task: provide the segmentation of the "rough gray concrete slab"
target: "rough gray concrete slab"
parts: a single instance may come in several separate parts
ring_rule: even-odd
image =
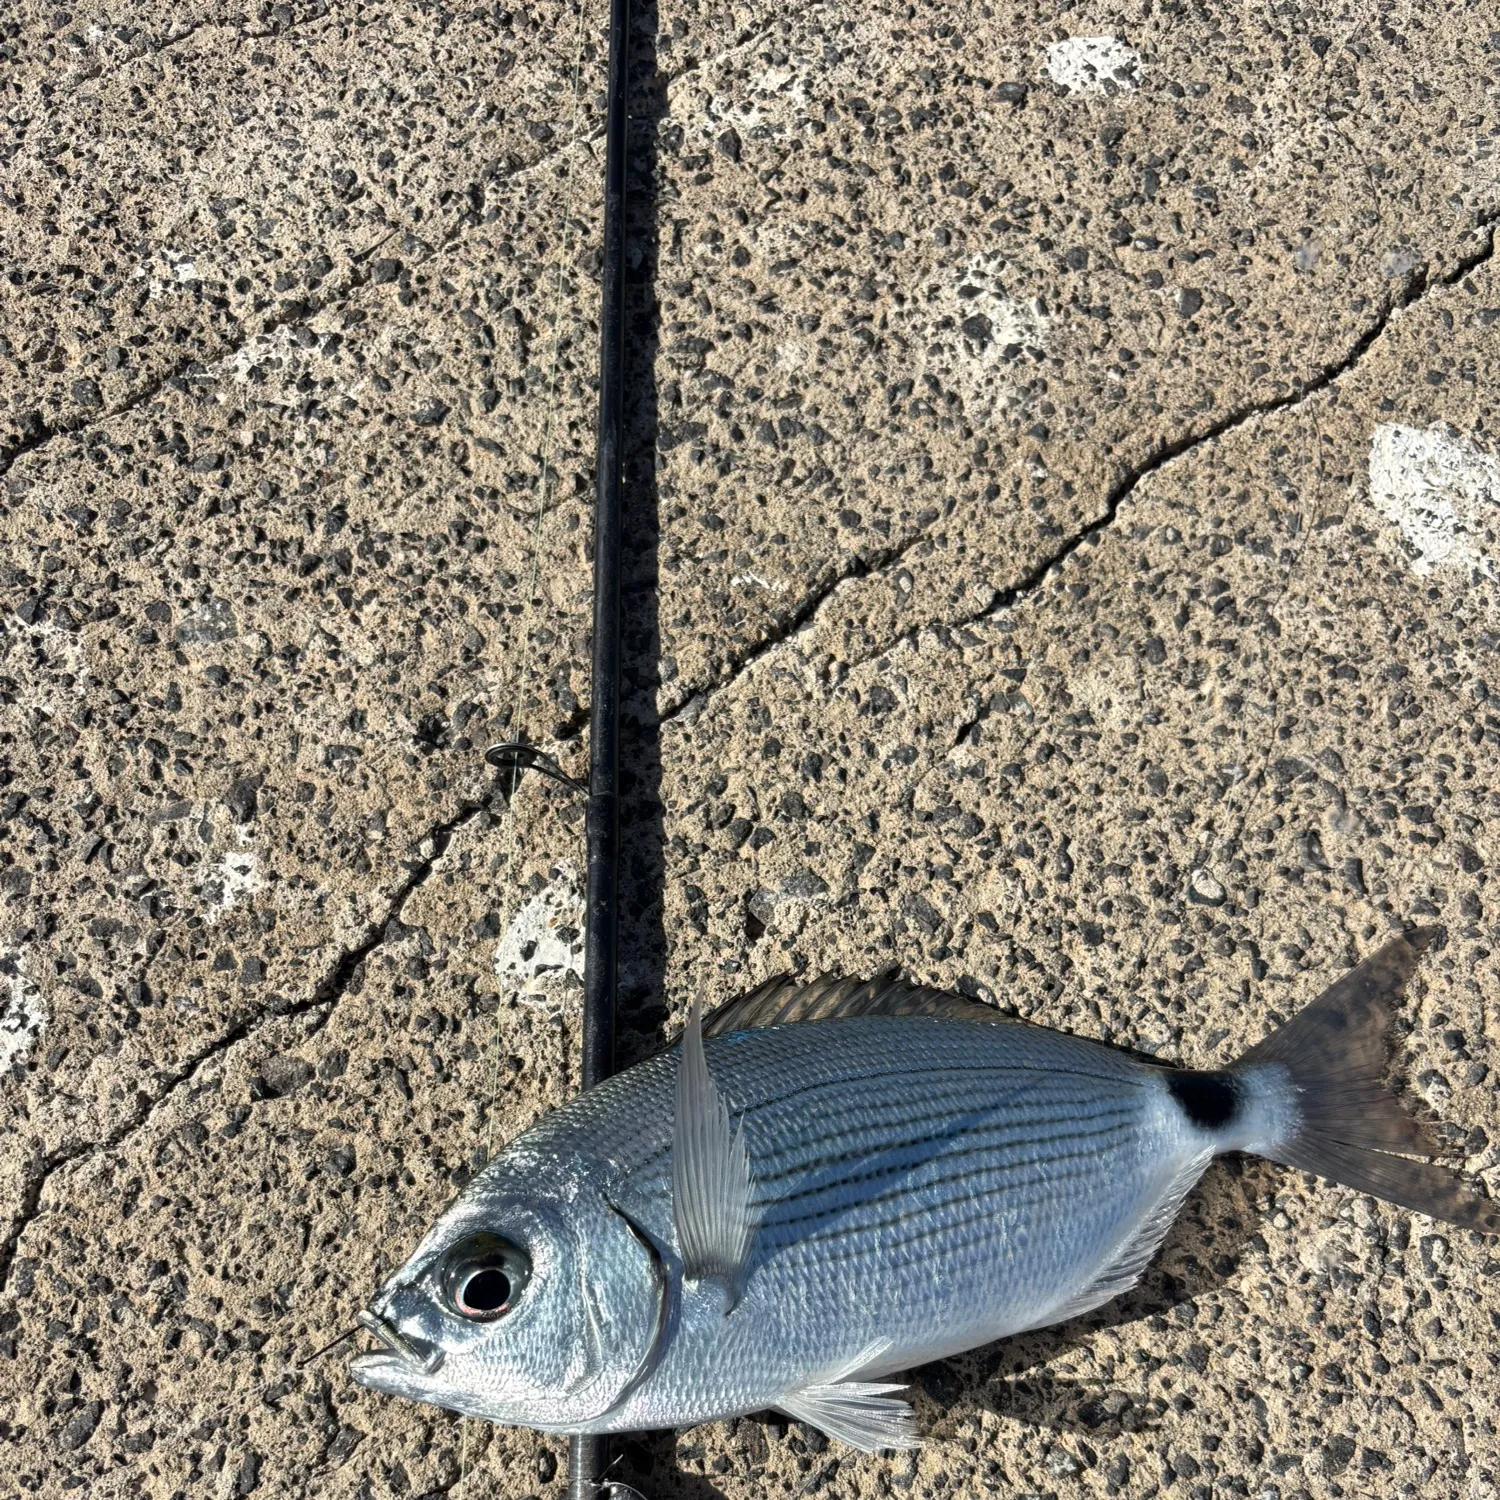
[[[1194,1063],[1226,1059],[1405,918],[1448,925],[1412,1002],[1411,1077],[1495,1189],[1493,905],[1500,335],[1494,116],[1500,55],[1462,7],[851,7],[662,10],[637,27],[630,712],[624,1050],[650,1047],[695,993],[716,1000],[781,969],[905,970],[1045,1021]],[[478,752],[518,729],[579,765],[586,718],[601,14],[330,5],[21,9],[7,25],[0,356],[4,788],[0,788],[0,1221],[0,1495],[560,1494],[557,1443],[384,1401],[297,1357],[335,1333],[485,1154],[577,1086],[579,806],[534,780],[507,806]],[[1493,1494],[1494,1253],[1479,1240],[1260,1164],[1214,1169],[1138,1291],[1087,1319],[918,1372],[919,1458],[858,1458],[793,1425],[749,1421],[631,1444],[624,1465],[653,1496]]]

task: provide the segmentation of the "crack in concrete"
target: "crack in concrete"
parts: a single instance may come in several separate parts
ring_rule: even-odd
[[[1339,361],[1326,365],[1308,381],[1298,383],[1285,395],[1239,407],[1198,434],[1187,434],[1160,446],[1124,476],[1108,492],[1102,514],[1068,538],[1009,587],[999,592],[985,608],[960,619],[943,623],[951,630],[1009,609],[1041,586],[1049,574],[1114,523],[1122,506],[1146,480],[1187,454],[1234,432],[1258,418],[1300,406],[1350,374],[1381,339],[1397,317],[1435,290],[1452,286],[1493,258],[1496,252],[1496,227],[1500,217],[1499,209],[1480,218],[1475,228],[1486,236],[1483,245],[1469,256],[1461,257],[1451,271],[1432,279],[1424,266]],[[891,643],[916,635],[922,626]]]
[[[183,361],[147,383],[103,415],[56,424],[36,423],[18,441],[9,448],[0,448],[0,479],[4,478],[17,461],[60,437],[77,435],[127,415],[156,399],[172,386],[231,361],[258,339],[267,337],[282,328],[295,326],[344,302],[372,279],[373,271],[363,264],[390,236],[354,257],[360,268],[340,290],[321,301],[298,303],[296,310],[272,316],[256,329],[230,344],[207,365],[197,358]]]
[[[1182,457],[1237,430],[1255,419],[1304,404],[1348,375],[1383,336],[1395,318],[1434,291],[1453,286],[1495,257],[1500,209],[1479,216],[1474,229],[1485,236],[1484,244],[1441,276],[1430,277],[1425,267],[1414,274],[1403,290],[1342,357],[1284,395],[1239,407],[1200,432],[1186,434],[1159,446],[1110,488],[1101,514],[1067,538],[980,609],[954,619],[925,621],[900,633],[873,651],[843,664],[849,670],[876,659],[927,630],[955,630],[1006,611],[1041,587],[1050,573],[1114,523],[1122,506],[1145,481]],[[729,688],[759,659],[811,620],[844,582],[895,566],[899,556],[889,562],[844,573],[809,597],[788,619],[787,625],[743,658],[729,675],[663,714],[662,723],[678,716],[697,697],[711,697]],[[983,715],[960,728],[955,747]],[[919,538],[901,548],[902,556]]]
[[[808,624],[831,596],[846,583],[884,572],[898,565],[915,547],[929,537],[925,528],[899,545],[881,550],[870,556],[856,555],[850,566],[838,572],[822,586],[806,596],[794,610],[778,620],[773,620],[765,636],[729,666],[727,674],[696,689],[661,712],[657,723],[663,726],[679,717],[693,703],[707,700],[729,687],[757,663]]]
[[[80,73],[65,97],[71,99],[79,89],[90,83],[112,79],[143,60],[169,53],[202,32],[215,30],[229,33],[232,46],[248,41],[274,41],[301,31],[320,22],[348,21],[352,18],[341,14],[332,4],[286,23],[254,29],[231,18],[206,19],[198,21],[171,35],[150,38],[147,44],[126,53],[107,66],[99,66]]]
[[[127,415],[155,399],[175,383],[192,377],[196,371],[210,372],[229,363],[258,339],[343,307],[374,277],[371,256],[394,236],[412,232],[412,225],[393,225],[380,240],[350,256],[357,269],[349,279],[325,297],[299,301],[292,310],[267,318],[259,327],[227,345],[206,363],[199,359],[186,360],[152,380],[105,413],[52,424],[36,422],[10,448],[0,446],[0,480],[4,478],[17,461],[62,436],[76,435]],[[518,178],[543,166],[575,145],[586,149],[599,131],[565,142],[514,168],[497,168],[448,193],[448,199],[464,199],[476,188],[486,189]],[[426,253],[407,262],[410,268],[425,265],[445,254],[463,239],[465,229],[477,219],[472,209],[463,213]]]
[[[413,861],[378,919],[367,924],[358,941],[342,952],[308,997],[285,1006],[248,1015],[179,1067],[161,1076],[162,1087],[134,1116],[98,1141],[79,1143],[42,1156],[23,1189],[20,1207],[0,1250],[0,1295],[7,1293],[24,1231],[43,1213],[41,1200],[48,1183],[57,1173],[78,1162],[117,1149],[147,1125],[158,1110],[210,1063],[276,1021],[327,1009],[315,1031],[322,1029],[363,965],[389,938],[392,924],[398,921],[409,899],[428,880],[460,827],[490,806],[489,801],[463,803],[455,814],[430,828],[413,847],[430,850]]]

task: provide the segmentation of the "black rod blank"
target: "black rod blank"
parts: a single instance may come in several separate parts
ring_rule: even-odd
[[[587,880],[582,1052],[582,1083],[586,1090],[609,1076],[614,1066],[617,949],[618,940],[620,625],[623,506],[625,225],[629,0],[610,0],[600,328],[600,372],[595,491],[593,631],[591,681],[589,798],[586,819]],[[571,1500],[595,1500],[605,1457],[602,1437],[577,1434],[570,1439],[568,1493]]]

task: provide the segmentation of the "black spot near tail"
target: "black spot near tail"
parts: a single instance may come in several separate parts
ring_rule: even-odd
[[[1190,1122],[1202,1131],[1221,1131],[1235,1120],[1240,1104],[1240,1084],[1233,1074],[1226,1072],[1192,1071],[1174,1071],[1167,1076],[1168,1087]]]

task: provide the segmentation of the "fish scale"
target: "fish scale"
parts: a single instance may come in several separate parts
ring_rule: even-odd
[[[876,1370],[899,1369],[1029,1327],[1099,1268],[1202,1142],[1172,1106],[1159,1072],[1095,1044],[1020,1024],[979,1028],[940,1018],[871,1016],[840,1021],[837,1050],[819,1028],[796,1024],[707,1039],[707,1061],[736,1118],[743,1116],[759,1221],[747,1275],[733,1316],[683,1329],[649,1379],[612,1415],[611,1428],[700,1420],[715,1410],[751,1411],[772,1403],[777,1392],[851,1359],[874,1342],[890,1341]],[[663,1247],[672,1245],[669,1172],[675,1055],[665,1055],[632,1072],[630,1118],[654,1123],[633,1141],[619,1140],[620,1109],[583,1095],[576,1120],[600,1149],[606,1142],[621,1171],[612,1200]],[[799,1310],[812,1303],[839,1315],[809,1321]],[[559,1129],[570,1129],[570,1104],[553,1117]],[[678,1392],[697,1392],[687,1407]]]
[[[1004,1019],[980,1004],[896,981],[774,980],[702,1020],[695,1005],[682,1042],[564,1105],[511,1144],[469,1185],[359,1317],[388,1352],[361,1356],[352,1369],[363,1384],[464,1412],[556,1432],[604,1432],[685,1425],[775,1407],[864,1449],[915,1443],[912,1413],[880,1376],[1089,1310],[1130,1287],[1160,1243],[1187,1192],[1215,1154],[1245,1150],[1306,1169],[1483,1233],[1500,1233],[1500,1213],[1447,1169],[1409,1158],[1433,1152],[1433,1139],[1386,1088],[1394,1003],[1435,929],[1393,939],[1226,1070],[1200,1072],[1157,1065],[1111,1046]]]

